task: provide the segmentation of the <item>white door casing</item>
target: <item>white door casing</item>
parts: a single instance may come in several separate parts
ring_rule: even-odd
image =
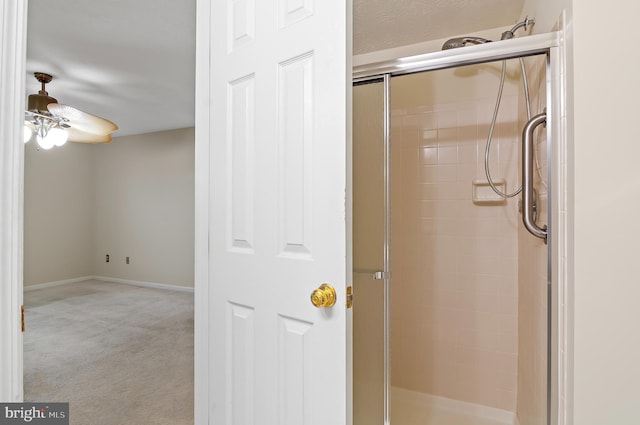
[[[26,50],[26,34],[27,0],[0,0],[0,169],[2,174],[0,180],[0,401],[22,402],[23,392],[22,340],[20,313],[20,307],[22,303],[23,277],[23,175],[24,153],[22,128],[23,122]]]
[[[196,155],[209,155],[209,168],[203,164],[196,172],[199,179],[208,177],[208,193],[198,190],[199,195],[208,197],[209,221],[198,226],[209,231],[208,268],[199,275],[209,283],[197,282],[196,293],[208,296],[208,322],[195,336],[206,340],[197,343],[210,349],[205,362],[196,361],[196,375],[208,373],[207,400],[196,398],[196,417],[217,424],[340,425],[349,423],[349,383],[350,311],[345,308],[345,290],[350,268],[347,234],[347,150],[350,133],[351,54],[350,49],[350,1],[281,0],[261,3],[254,0],[219,0],[211,3],[201,0],[198,13],[210,10],[208,30],[198,29],[198,76],[210,68],[210,81],[198,79],[197,108],[197,133],[207,141],[198,140]],[[323,309],[312,307],[309,294],[322,283],[330,283],[339,294],[335,307]],[[208,248],[200,243],[197,258]]]

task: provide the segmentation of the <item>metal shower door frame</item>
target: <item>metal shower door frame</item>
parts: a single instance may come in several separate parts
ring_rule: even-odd
[[[390,196],[391,192],[390,159],[390,126],[391,120],[390,95],[390,81],[391,77],[538,55],[546,55],[546,73],[547,143],[549,200],[548,205],[547,283],[548,287],[547,320],[547,425],[554,425],[564,423],[558,400],[565,395],[566,385],[560,390],[560,380],[564,373],[561,357],[567,355],[559,350],[560,328],[566,326],[561,310],[565,308],[559,287],[567,284],[562,275],[561,257],[566,251],[566,223],[562,220],[558,208],[567,205],[563,189],[566,184],[566,129],[561,126],[564,103],[561,98],[565,91],[561,68],[563,55],[560,51],[563,45],[561,32],[548,33],[441,51],[353,67],[353,84],[382,82],[384,94],[384,191],[385,213],[384,270],[384,347],[384,425],[391,425],[390,412],[390,391],[391,387],[390,356],[391,236]]]

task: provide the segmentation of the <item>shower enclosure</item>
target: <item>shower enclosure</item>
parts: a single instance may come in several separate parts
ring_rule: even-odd
[[[530,163],[523,163],[523,129],[531,116],[551,110],[549,63],[549,48],[539,47],[506,53],[481,55],[487,46],[471,47],[475,60],[458,51],[458,59],[447,59],[446,53],[380,64],[354,74],[353,115],[354,355],[354,424],[429,425],[494,425],[503,424],[540,425],[550,423],[555,406],[553,340],[555,336],[553,310],[553,212],[550,208],[554,181],[548,164],[554,160],[550,140],[552,123],[532,129],[526,137]],[[486,162],[495,188],[511,193],[520,187],[524,170],[531,173],[529,218],[537,228],[549,230],[549,240],[532,235],[523,223],[521,195],[505,199],[495,193],[487,181]],[[508,61],[499,113],[493,118],[503,59]],[[523,88],[519,58],[524,56],[529,90]],[[492,130],[491,148],[485,161],[488,131]],[[528,90],[530,109],[525,105]]]

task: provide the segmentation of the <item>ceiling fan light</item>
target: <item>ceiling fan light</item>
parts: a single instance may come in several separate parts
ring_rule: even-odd
[[[42,149],[47,150],[51,149],[55,144],[55,142],[54,138],[48,136],[50,135],[48,134],[43,137],[39,134],[38,134],[36,138],[38,144]]]
[[[65,144],[67,142],[68,138],[68,133],[64,130],[60,128],[51,128],[48,133],[47,138],[52,138],[53,142],[55,146],[61,146]]]
[[[32,135],[33,134],[31,129],[26,125],[24,125],[23,130],[24,139],[24,143],[26,143],[31,139]]]
[[[83,112],[67,105],[58,104],[56,99],[48,95],[45,85],[51,82],[53,78],[50,74],[35,71],[34,76],[42,85],[41,90],[36,94],[30,95],[28,99],[28,108],[25,112],[29,117],[24,126],[29,127],[32,133],[36,133],[38,143],[42,149],[50,149],[54,146],[62,146],[70,139],[75,142],[94,143],[107,143],[111,141],[111,133],[118,130],[118,126],[109,120]],[[24,137],[25,144],[32,136],[27,134],[28,130],[25,128]]]

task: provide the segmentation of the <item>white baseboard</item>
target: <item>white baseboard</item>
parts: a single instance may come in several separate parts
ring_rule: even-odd
[[[98,280],[108,282],[124,284],[136,286],[145,287],[168,290],[193,293],[195,288],[191,287],[188,287],[150,282],[137,281],[101,276],[85,276],[71,279],[43,283],[32,285],[24,286],[24,291],[30,291],[69,284],[92,280]]]
[[[98,280],[108,282],[124,284],[136,286],[153,288],[169,290],[181,292],[186,292],[193,293],[195,288],[191,287],[187,287],[175,285],[171,285],[151,282],[138,281],[116,278],[101,276],[94,276],[91,278]]]
[[[24,286],[23,289],[25,292],[40,289],[58,286],[90,280],[94,278],[94,276],[85,276],[69,279],[56,281],[48,282],[37,284]]]
[[[475,417],[487,419],[507,425],[518,425],[517,415],[514,412],[468,402],[441,397],[409,390],[397,387],[392,387],[392,396],[397,397],[422,406],[428,409],[440,409],[450,411]]]

